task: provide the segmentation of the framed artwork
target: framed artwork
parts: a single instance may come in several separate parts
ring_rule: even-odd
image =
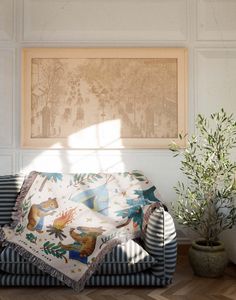
[[[187,49],[183,48],[24,48],[22,55],[22,124],[21,132],[22,148],[66,148],[89,149],[152,148],[167,148],[172,141],[177,142],[181,147],[185,147],[185,140],[179,140],[179,134],[187,134]]]

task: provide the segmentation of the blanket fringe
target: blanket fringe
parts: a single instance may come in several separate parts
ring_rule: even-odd
[[[27,250],[20,246],[12,242],[4,240],[3,246],[7,246],[19,253],[24,259],[33,264],[39,269],[47,273],[51,276],[56,278],[66,284],[67,286],[72,288],[75,292],[79,292],[83,290],[86,282],[100,266],[103,262],[106,254],[110,252],[117,245],[127,241],[130,239],[130,235],[121,240],[115,239],[117,240],[111,240],[101,251],[94,262],[91,263],[87,271],[83,275],[80,279],[79,282],[72,279],[67,276],[61,272],[50,266],[41,259],[36,257]],[[2,234],[3,239],[5,239],[5,233],[0,229],[0,239]],[[136,236],[132,236],[132,238],[138,238],[137,234]]]
[[[21,205],[32,185],[32,184],[39,173],[35,171],[32,171],[24,181],[20,191],[19,195],[16,200],[15,205],[13,209],[12,216],[11,216],[13,221],[10,226],[12,228],[16,227],[16,226],[19,222],[22,216]]]
[[[4,243],[6,239],[6,236],[4,231],[2,227],[0,227],[0,242],[4,247]]]

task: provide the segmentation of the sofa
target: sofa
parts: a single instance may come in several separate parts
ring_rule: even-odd
[[[109,286],[150,286],[161,287],[171,284],[176,264],[176,233],[174,223],[172,218],[165,206],[161,205],[153,211],[148,220],[147,227],[141,238],[123,245],[119,245],[113,249],[112,253],[106,256],[104,262],[100,267],[87,282],[86,286],[94,287]],[[23,258],[16,252],[10,248],[1,246],[0,249],[0,286],[60,286],[64,285],[61,281],[43,272]],[[24,180],[25,174],[18,174],[14,175],[0,176],[0,227],[12,222],[11,218],[16,199]]]

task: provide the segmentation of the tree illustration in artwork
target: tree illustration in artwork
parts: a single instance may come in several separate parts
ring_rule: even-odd
[[[143,212],[142,207],[149,204],[157,202],[161,202],[160,201],[155,195],[156,186],[151,186],[151,187],[145,190],[142,189],[134,191],[138,198],[134,199],[126,199],[126,203],[130,206],[128,208],[118,211],[117,212],[117,216],[121,216],[124,219],[126,219],[126,222],[122,224],[117,226],[117,228],[120,228],[127,225],[128,225],[132,220],[135,227],[140,226],[141,228],[143,217]],[[132,173],[128,172],[121,173],[124,177],[131,176],[131,178],[135,179],[141,182],[149,183],[147,177],[143,174],[135,170]]]
[[[64,72],[64,68],[63,64],[60,59],[40,59],[34,58],[32,62],[33,71],[32,76],[32,123],[35,124],[35,119],[37,119],[37,124],[41,124],[41,130],[39,135],[45,138],[57,135],[56,129],[54,127],[55,117],[57,116],[59,107],[60,105],[58,100],[61,95],[62,87],[62,80]]]
[[[143,206],[147,204],[147,200],[144,199],[144,198],[141,198],[137,199],[127,199],[127,204],[131,206],[129,208],[118,211],[116,212],[117,216],[121,216],[123,219],[127,219],[125,223],[122,224],[117,226],[117,228],[120,228],[127,225],[132,221],[133,221],[134,228],[135,227],[140,226],[141,228],[143,216],[142,207]]]
[[[28,234],[26,234],[26,239],[30,242],[36,244],[37,240],[37,236],[33,235],[35,234],[30,233]]]
[[[47,181],[51,180],[55,182],[63,180],[62,179],[63,175],[60,173],[41,173],[41,176],[45,178],[44,179],[40,187],[39,191],[41,192],[43,190],[44,186],[45,185]]]

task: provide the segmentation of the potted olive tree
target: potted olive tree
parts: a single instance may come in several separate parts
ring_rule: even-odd
[[[189,251],[189,255],[190,263],[195,274],[206,277],[218,277],[222,274],[227,264],[227,258],[223,243],[219,239],[219,234],[225,230],[231,228],[236,222],[236,209],[235,205],[236,187],[235,179],[236,163],[231,158],[231,150],[236,144],[236,122],[232,115],[227,115],[223,109],[218,113],[212,114],[208,119],[199,114],[196,121],[196,135],[193,135],[188,139],[187,148],[183,150],[179,149],[177,144],[173,143],[170,149],[174,152],[174,156],[182,155],[181,170],[186,177],[186,183],[179,182],[175,188],[178,197],[177,201],[173,206],[174,214],[179,223],[192,229],[198,234],[200,238],[194,241]]]

